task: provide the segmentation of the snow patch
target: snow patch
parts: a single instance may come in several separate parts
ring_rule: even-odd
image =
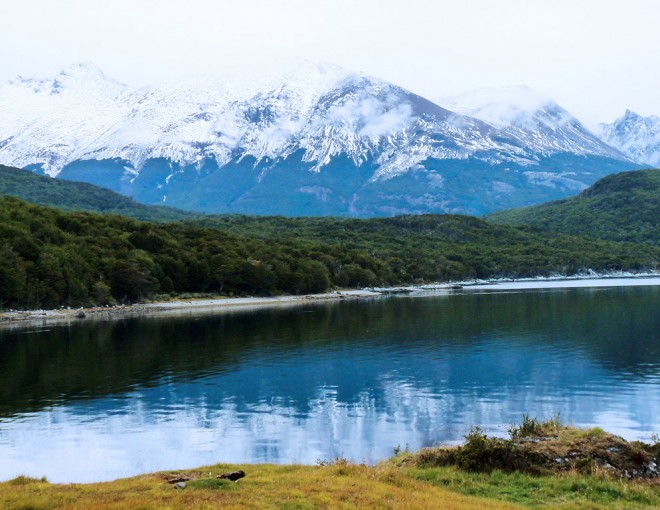
[[[536,172],[528,171],[522,173],[531,184],[554,188],[561,188],[580,192],[588,187],[585,183],[566,177],[572,173],[564,173],[556,174],[548,172]]]
[[[325,187],[319,186],[302,186],[298,191],[305,193],[314,195],[316,199],[317,199],[323,202],[327,202],[330,199],[334,192],[330,189]]]

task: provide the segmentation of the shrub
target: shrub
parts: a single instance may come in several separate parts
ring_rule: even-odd
[[[512,461],[513,445],[511,441],[493,437],[488,437],[480,427],[473,427],[465,436],[466,443],[456,452],[456,465],[460,468],[472,471],[491,471],[497,468],[506,468],[510,467]]]

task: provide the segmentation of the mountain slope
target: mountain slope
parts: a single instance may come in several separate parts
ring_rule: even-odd
[[[227,77],[171,85],[133,88],[112,80],[89,63],[68,67],[53,79],[16,79],[0,87],[0,105],[4,113],[0,129],[0,163],[29,169],[64,179],[83,181],[106,187],[149,204],[163,204],[212,213],[234,212],[267,214],[376,216],[428,212],[456,212],[477,214],[515,205],[523,205],[574,194],[605,174],[636,167],[626,157],[589,134],[564,110],[547,113],[562,117],[562,128],[552,130],[547,125],[499,126],[448,110],[386,81],[329,65],[309,64],[282,72],[280,76],[243,85],[234,83]]]
[[[660,167],[660,117],[656,116],[643,117],[627,109],[623,116],[610,124],[601,124],[599,134],[605,142],[617,148],[631,159],[640,163],[650,165],[654,167]]]
[[[161,206],[150,206],[139,203],[125,196],[107,189],[86,183],[56,179],[38,175],[26,170],[0,165],[0,195],[12,196],[33,204],[54,207],[62,210],[96,212],[108,214],[116,214],[147,221],[178,221],[199,218],[199,214]]]
[[[486,219],[494,223],[529,227],[542,231],[581,235],[619,241],[641,242],[660,245],[660,170],[642,170],[611,175],[599,180],[592,186],[575,197],[532,207],[502,211],[488,215]]]

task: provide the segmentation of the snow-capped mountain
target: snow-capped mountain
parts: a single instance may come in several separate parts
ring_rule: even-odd
[[[474,117],[500,129],[508,135],[520,141],[520,143],[536,151],[549,153],[566,152],[581,154],[605,155],[620,159],[621,153],[601,140],[581,124],[576,118],[550,98],[525,86],[513,86],[500,88],[484,88],[475,90],[456,96],[441,99],[437,103],[455,112]]]
[[[603,175],[633,166],[622,154],[598,140],[568,113],[551,101],[532,101],[536,94],[528,90],[506,91],[510,100],[505,112],[487,104],[475,107],[479,93],[447,104],[455,113],[386,81],[326,64],[306,64],[268,79],[239,84],[230,76],[162,86],[133,88],[107,77],[91,63],[69,66],[52,79],[18,78],[0,87],[0,163],[27,168],[62,178],[81,180],[109,187],[148,203],[161,203],[212,212],[379,215],[413,212],[458,212],[477,213],[554,198],[579,191]]]
[[[304,149],[303,161],[313,163],[314,170],[319,170],[337,155],[347,155],[357,164],[369,158],[377,151],[383,155],[379,175],[386,176],[402,172],[430,155],[445,158],[463,158],[476,150],[492,149],[524,157],[524,152],[519,147],[495,142],[489,137],[490,129],[471,119],[459,117],[384,81],[325,65],[301,69],[281,81],[245,89],[220,80],[178,84],[172,86],[132,89],[108,78],[90,63],[65,68],[54,80],[18,80],[0,90],[0,103],[8,110],[6,120],[0,128],[0,138],[5,141],[2,153],[12,153],[12,163],[22,166],[41,164],[48,175],[55,176],[67,165],[75,161],[90,159],[104,160],[118,158],[126,161],[137,171],[150,159],[162,157],[181,165],[189,165],[211,156],[220,167],[229,162],[237,151],[260,162],[266,159],[286,158],[299,149]],[[432,144],[411,134],[421,129],[426,130],[432,124],[435,132],[448,132],[454,144]]]
[[[624,115],[610,124],[601,124],[599,134],[604,142],[618,149],[631,159],[641,164],[650,165],[654,167],[660,167],[660,117],[654,116],[643,117],[627,109]]]

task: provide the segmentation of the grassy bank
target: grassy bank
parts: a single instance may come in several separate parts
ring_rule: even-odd
[[[375,467],[340,463],[323,466],[283,466],[263,465],[241,466],[248,475],[237,483],[216,479],[217,474],[235,470],[238,466],[218,465],[182,472],[164,472],[98,484],[51,484],[42,480],[20,477],[0,485],[0,507],[11,509],[97,509],[116,508],[135,509],[202,508],[306,509],[324,508],[477,509],[504,509],[542,506],[561,509],[610,508],[650,509],[660,507],[660,487],[649,482],[618,480],[596,475],[584,475],[573,473],[551,476],[538,476],[517,472],[508,473],[498,470],[487,473],[467,472],[454,467],[431,467],[400,466],[388,462]],[[166,480],[177,473],[191,478],[184,490],[178,490]]]
[[[308,466],[284,466],[258,465],[243,467],[248,475],[237,483],[215,479],[218,473],[233,470],[235,466],[218,465],[183,473],[193,478],[183,490],[178,490],[166,480],[173,473],[160,473],[106,483],[79,485],[55,485],[28,479],[17,479],[0,485],[0,505],[4,508],[40,509],[69,508],[91,509],[122,508],[133,509],[206,508],[297,509],[328,508],[445,508],[466,509],[483,508],[502,509],[516,507],[504,502],[472,497],[417,479],[394,467],[381,466],[374,468],[356,465]]]
[[[660,445],[626,441],[599,429],[581,430],[563,426],[556,419],[545,422],[527,419],[520,427],[513,427],[509,439],[487,437],[477,429],[472,431],[461,446],[426,449],[415,453],[404,452],[376,466],[357,465],[340,460],[315,466],[285,466],[263,465],[235,466],[218,464],[189,471],[169,471],[97,484],[51,484],[44,480],[21,477],[0,484],[0,507],[13,509],[97,509],[114,508],[137,509],[201,508],[308,509],[320,508],[481,509],[506,509],[536,507],[567,509],[643,509],[660,508],[660,478],[653,472],[637,470],[640,466],[654,466]],[[247,476],[236,483],[216,478],[221,474],[243,468]],[[174,483],[183,479],[186,487],[177,490]]]

